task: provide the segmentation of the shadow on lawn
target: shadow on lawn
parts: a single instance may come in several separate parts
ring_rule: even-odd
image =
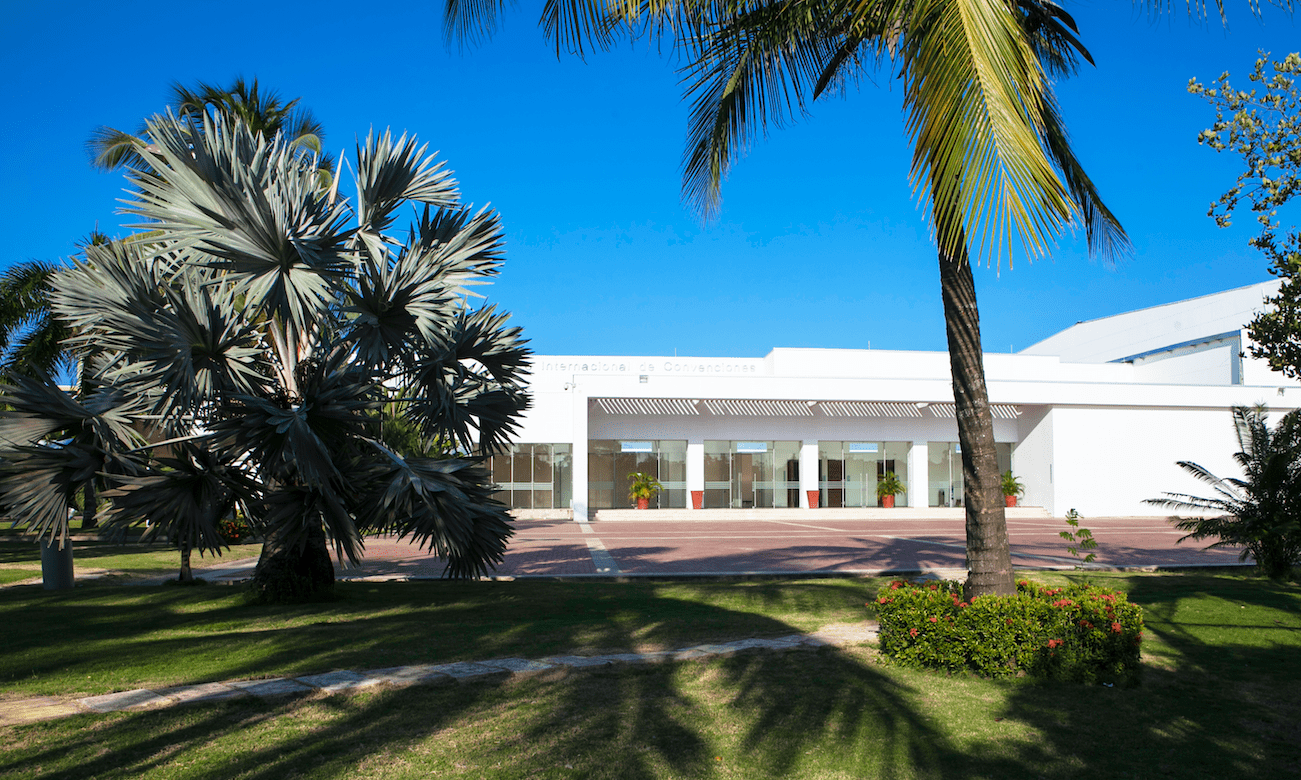
[[[386,689],[375,692],[274,701],[241,700],[104,716],[82,716],[16,730],[1,741],[0,776],[130,778],[156,771],[193,778],[243,777],[276,780],[300,774],[315,777],[466,775],[476,777],[584,777],[639,778],[714,776],[724,767],[736,777],[780,777],[794,774],[903,777],[948,775],[960,770],[991,776],[1015,769],[998,760],[974,763],[951,745],[948,737],[910,703],[913,691],[857,654],[825,649],[737,656],[726,659],[574,673],[563,678]],[[647,641],[608,622],[599,641],[610,647],[632,647]],[[755,635],[792,634],[790,625],[749,615]],[[723,625],[735,622],[726,609],[704,608],[706,624]]]
[[[1019,686],[1013,690],[1002,716],[1037,729],[1043,741],[1018,747],[1018,764],[1045,766],[1045,773],[1097,777],[1301,777],[1301,668],[1296,661],[1301,650],[1301,589],[1243,575],[1184,574],[1134,577],[1107,585],[1128,586],[1129,600],[1144,606],[1148,647],[1143,651],[1146,665],[1143,686],[1130,690],[1078,687],[1074,696],[1064,696],[1057,686]]]

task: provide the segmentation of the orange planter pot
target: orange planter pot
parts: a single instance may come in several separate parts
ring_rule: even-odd
[[[648,509],[649,505],[649,498],[638,498],[636,508],[639,510],[644,510]]]
[[[1006,495],[1005,497],[1006,507],[1013,507],[1017,506],[1017,495]]]
[[[891,494],[892,495],[886,495],[881,497],[882,505],[885,508],[893,508],[895,504],[895,496]]]
[[[692,490],[691,495],[693,509],[702,509],[703,507],[704,491],[700,490]]]
[[[809,508],[818,508],[820,505],[820,490],[806,490]]]

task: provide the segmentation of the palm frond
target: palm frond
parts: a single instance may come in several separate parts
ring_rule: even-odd
[[[901,50],[907,132],[915,145],[912,172],[915,191],[929,204],[937,243],[943,254],[955,257],[967,243],[976,260],[1010,256],[1017,238],[1032,257],[1046,253],[1049,241],[1069,222],[1076,208],[1041,145],[1043,93],[1050,88],[1014,14],[1000,0],[923,0],[913,8]]]
[[[317,186],[315,166],[297,156],[281,135],[271,140],[252,134],[243,124],[229,124],[221,117],[204,116],[204,129],[195,143],[174,119],[156,118],[149,123],[151,136],[159,148],[160,163],[154,175],[136,177],[139,190],[124,210],[151,221],[134,227],[156,229],[164,242],[175,243],[178,252],[198,253],[190,259],[222,271],[252,306],[285,323],[294,334],[307,333],[354,267],[347,245],[352,232],[345,227],[346,205],[332,202]]]
[[[86,144],[86,148],[91,160],[92,166],[100,170],[107,171],[122,168],[134,168],[147,167],[146,152],[147,142],[138,136],[106,126],[100,126],[95,129]]]
[[[507,508],[493,498],[495,487],[489,474],[476,459],[403,458],[375,443],[383,456],[371,468],[367,478],[372,488],[355,503],[360,526],[372,532],[392,533],[401,538],[409,537],[447,562],[445,577],[460,579],[482,576],[494,565],[503,561],[507,540],[513,533]]]
[[[757,2],[742,4],[730,14],[707,25],[699,37],[688,41],[689,63],[679,72],[693,103],[683,164],[683,196],[701,215],[710,216],[718,210],[720,185],[729,168],[758,136],[807,111],[808,101],[853,65],[864,37],[848,36],[839,2],[810,4]]]
[[[220,459],[215,449],[190,442],[172,446],[172,456],[160,458],[139,473],[114,477],[112,489],[101,494],[111,502],[105,516],[106,526],[122,528],[148,523],[141,541],[149,541],[160,538],[175,546],[219,554],[224,542],[218,531],[218,523],[231,515],[237,507],[244,507],[246,516],[256,517],[246,509],[258,499],[258,485],[241,473],[238,468]]]
[[[357,148],[356,180],[358,220],[362,234],[380,234],[391,226],[393,210],[404,201],[414,201],[441,208],[456,206],[459,200],[456,181],[433,154],[426,154],[427,145],[420,145],[417,139],[404,134],[395,141],[389,130],[377,135],[373,131]]]
[[[1040,94],[1041,102],[1040,113],[1044,122],[1043,140],[1045,148],[1060,172],[1073,202],[1078,208],[1084,226],[1090,254],[1109,263],[1132,254],[1132,245],[1119,220],[1103,202],[1100,195],[1071,148],[1056,99],[1050,90],[1045,90]]]
[[[410,418],[419,424],[425,436],[455,442],[467,452],[478,446],[480,452],[493,452],[506,443],[516,430],[519,416],[531,404],[524,387],[530,353],[519,329],[505,327],[506,315],[497,314],[493,306],[459,316],[444,349],[420,354],[414,362],[410,377],[414,395],[410,400]]]

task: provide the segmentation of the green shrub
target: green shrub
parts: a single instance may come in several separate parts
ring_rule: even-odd
[[[896,580],[880,590],[875,603],[880,623],[880,645],[883,655],[902,665],[951,671],[972,670],[981,675],[997,677],[1021,674],[1089,683],[1138,684],[1143,623],[1140,607],[1128,602],[1124,593],[1081,584],[1050,589],[1029,581],[1019,581],[1017,595],[981,597],[969,603],[963,600],[961,583],[950,581],[916,584]]]

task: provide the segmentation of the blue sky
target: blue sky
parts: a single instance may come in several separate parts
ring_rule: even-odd
[[[812,116],[772,132],[752,147],[724,184],[722,212],[705,225],[680,201],[680,162],[687,116],[671,56],[642,45],[579,59],[555,56],[536,27],[536,7],[522,3],[491,42],[464,51],[444,46],[439,3],[311,4],[306,10],[272,2],[177,3],[8,4],[0,44],[3,155],[0,159],[0,228],[8,238],[0,263],[66,257],[92,226],[119,235],[122,177],[90,169],[83,143],[101,123],[132,131],[144,116],[163,110],[170,83],[228,82],[241,73],[311,107],[327,129],[326,147],[351,154],[354,138],[374,127],[414,132],[454,168],[466,200],[500,210],[507,230],[508,262],[488,298],[513,313],[539,353],[761,356],[773,347],[945,349],[935,250],[912,193],[899,85],[884,74],[812,107]],[[1301,48],[1298,23],[1271,8],[1255,19],[1244,2],[1229,5],[1230,28],[1177,14],[1155,19],[1123,0],[1067,4],[1098,66],[1056,86],[1077,153],[1133,239],[1135,256],[1113,268],[1087,258],[1081,239],[1065,236],[1048,259],[976,271],[986,350],[1019,350],[1075,322],[1267,280],[1264,261],[1245,242],[1254,231],[1249,218],[1224,231],[1205,216],[1207,207],[1236,177],[1238,160],[1197,146],[1196,135],[1213,120],[1209,106],[1185,92],[1189,77],[1210,80],[1229,69],[1243,85],[1259,48],[1281,55]]]

